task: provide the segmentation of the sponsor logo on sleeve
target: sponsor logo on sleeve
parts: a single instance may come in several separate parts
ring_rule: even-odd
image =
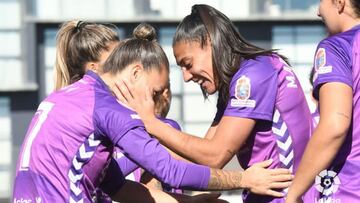
[[[251,94],[251,82],[249,78],[245,76],[241,76],[237,81],[236,83],[235,92],[235,98],[237,99],[232,99],[231,102],[231,106],[236,107],[255,107],[256,103],[256,101],[255,100],[251,100],[249,99]]]
[[[316,53],[315,60],[315,66],[316,74],[323,74],[332,72],[332,66],[325,66],[326,64],[326,50],[323,48],[319,48]]]

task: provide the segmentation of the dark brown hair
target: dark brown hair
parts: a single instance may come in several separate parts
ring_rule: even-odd
[[[185,17],[178,26],[173,41],[173,46],[179,42],[199,42],[202,48],[210,41],[212,50],[212,62],[215,80],[218,86],[219,94],[219,99],[224,102],[228,100],[229,96],[229,88],[232,77],[238,71],[240,63],[244,60],[249,59],[253,59],[260,55],[271,55],[275,53],[275,50],[269,50],[263,49],[252,44],[245,40],[237,30],[231,20],[222,13],[211,6],[201,4],[201,5],[193,5],[191,14]],[[202,89],[205,99],[209,95]]]
[[[360,17],[360,0],[350,0],[353,8],[356,15],[356,17]]]

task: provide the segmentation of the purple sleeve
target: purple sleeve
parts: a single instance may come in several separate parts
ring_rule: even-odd
[[[115,195],[118,190],[122,187],[125,182],[125,177],[120,169],[120,168],[117,162],[113,159],[111,159],[111,160],[106,173],[105,178],[104,178],[100,187],[102,190],[103,191],[110,196],[111,196]]]
[[[263,59],[261,60],[252,60],[242,66],[232,79],[230,86],[230,99],[226,106],[223,116],[231,116],[272,121],[272,117],[275,105],[277,90],[277,71],[272,67],[272,63],[268,60]]]
[[[344,83],[352,87],[353,87],[351,59],[347,50],[340,44],[330,40],[336,40],[336,38],[332,38],[327,40],[322,41],[318,46],[314,59],[314,67],[315,71],[314,78],[314,89],[313,94],[316,99],[318,99],[320,85],[329,82],[339,82]]]
[[[149,172],[159,180],[175,188],[192,189],[202,190],[207,188],[210,176],[210,168],[205,166],[188,163],[174,159],[158,141],[147,133],[142,122],[134,112],[124,108],[116,103],[113,103],[97,109],[94,118],[94,123],[96,127],[96,134],[105,135],[124,153],[124,155],[144,169]]]
[[[129,175],[131,173],[136,170],[136,169],[140,167],[134,162],[125,156],[123,156],[119,158],[116,158],[116,162],[117,162],[121,170],[124,175],[125,176]]]
[[[109,108],[105,111],[99,112],[96,114],[95,121],[99,132],[95,132],[99,134],[107,135],[112,141],[124,154],[124,155],[144,169],[148,171],[158,179],[163,182],[172,186],[170,187],[187,189],[188,188],[201,190],[207,188],[210,175],[210,168],[203,166],[179,161],[173,158],[159,142],[147,133],[143,124],[140,120],[125,111],[117,111],[115,105],[114,108]]]
[[[150,137],[144,128],[137,127],[129,131],[117,141],[117,145],[124,151],[124,155],[137,162],[140,166],[148,171],[163,182],[170,185],[171,187],[187,189],[198,189],[202,190],[207,188],[210,175],[210,169],[207,167],[190,163],[179,161],[171,157],[171,156],[161,144],[155,139]]]

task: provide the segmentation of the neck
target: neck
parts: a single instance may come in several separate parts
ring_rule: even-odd
[[[351,29],[357,25],[359,25],[360,23],[360,19],[356,18],[358,19],[353,19],[345,21],[345,22],[342,27],[342,32],[343,32],[347,31]]]
[[[100,77],[108,87],[111,92],[112,92],[112,91],[115,86],[115,76],[109,73],[106,73],[99,75]]]
[[[360,17],[358,17],[354,10],[349,7],[349,5],[345,7],[343,13],[340,14],[339,19],[341,23],[341,32],[343,32],[347,31],[360,24]]]

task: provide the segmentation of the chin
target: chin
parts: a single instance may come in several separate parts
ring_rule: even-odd
[[[206,88],[202,89],[208,94],[211,95],[216,93],[216,89],[214,88]]]

